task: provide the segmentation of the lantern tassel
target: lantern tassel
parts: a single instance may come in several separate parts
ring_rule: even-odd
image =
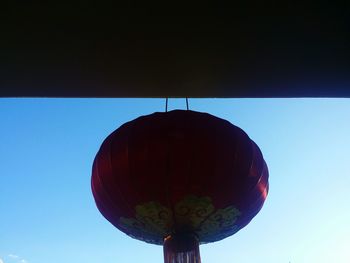
[[[184,233],[180,233],[170,235],[164,239],[164,243],[163,247],[164,251],[164,263],[201,263],[200,257],[199,246],[198,238],[194,234]]]

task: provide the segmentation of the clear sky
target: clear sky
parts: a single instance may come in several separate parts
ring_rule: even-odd
[[[0,263],[92,263],[139,262],[150,263],[163,262],[162,248],[135,240],[116,230],[96,209],[90,188],[90,181],[92,161],[104,138],[123,123],[142,115],[164,110],[165,99],[0,99]],[[261,148],[270,171],[270,191],[264,207],[248,226],[233,236],[219,242],[201,246],[202,263],[234,262],[239,263],[350,263],[350,99],[190,99],[190,110],[204,111],[223,118],[244,129]],[[185,108],[185,100],[169,100],[169,109]]]

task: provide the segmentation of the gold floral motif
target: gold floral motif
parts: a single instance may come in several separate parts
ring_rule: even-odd
[[[135,206],[135,218],[130,218],[120,217],[120,227],[129,235],[137,239],[156,244],[162,244],[165,237],[173,232],[177,228],[185,228],[194,232],[197,234],[201,243],[205,243],[222,239],[238,231],[239,227],[234,225],[241,213],[237,208],[231,206],[221,209],[215,210],[210,197],[198,197],[190,194],[174,205],[174,213],[168,208],[159,203],[153,201]],[[176,223],[172,222],[175,217]]]
[[[193,195],[189,195],[175,205],[174,209],[175,211],[176,222],[181,225],[189,226],[193,229],[196,229],[206,217],[214,211],[214,207],[212,204],[211,198],[207,197],[197,197]]]
[[[173,224],[172,219],[172,214],[171,210],[164,206],[158,203],[154,202],[149,202],[142,205],[137,205],[135,208],[135,218],[129,218],[121,217],[120,220],[121,227],[125,229],[130,229],[131,227],[132,232],[152,234],[150,235],[154,236],[163,237],[169,234],[169,230]]]
[[[228,232],[231,236],[233,234],[232,231],[234,232],[239,231],[235,223],[241,214],[239,210],[233,206],[228,207],[223,209],[218,209],[205,220],[197,231],[200,240],[216,239],[221,236],[224,232]]]

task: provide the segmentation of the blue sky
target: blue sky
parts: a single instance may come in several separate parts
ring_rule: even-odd
[[[0,263],[35,263],[82,262],[86,263],[139,262],[151,263],[163,262],[162,248],[134,240],[117,230],[102,217],[95,206],[90,188],[91,165],[94,157],[103,139],[123,123],[142,115],[164,110],[165,99],[0,99]],[[190,109],[207,112],[226,119],[245,130],[261,148],[270,171],[270,192],[264,207],[248,226],[233,236],[219,242],[201,246],[202,263],[232,262],[243,263],[284,263],[328,262],[350,263],[350,193],[350,99],[190,99]],[[171,98],[168,109],[185,108],[185,100]]]

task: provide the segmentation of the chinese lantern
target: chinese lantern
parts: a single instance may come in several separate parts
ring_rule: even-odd
[[[268,193],[268,169],[259,148],[247,135],[244,131],[227,121],[208,114],[185,110],[176,110],[143,116],[124,124],[108,136],[103,143],[94,160],[92,176],[92,191],[98,208],[105,218],[121,231],[134,238],[150,243],[164,245],[164,259],[166,263],[175,263],[179,262],[200,263],[199,244],[217,241],[232,235],[248,224],[262,207]]]

